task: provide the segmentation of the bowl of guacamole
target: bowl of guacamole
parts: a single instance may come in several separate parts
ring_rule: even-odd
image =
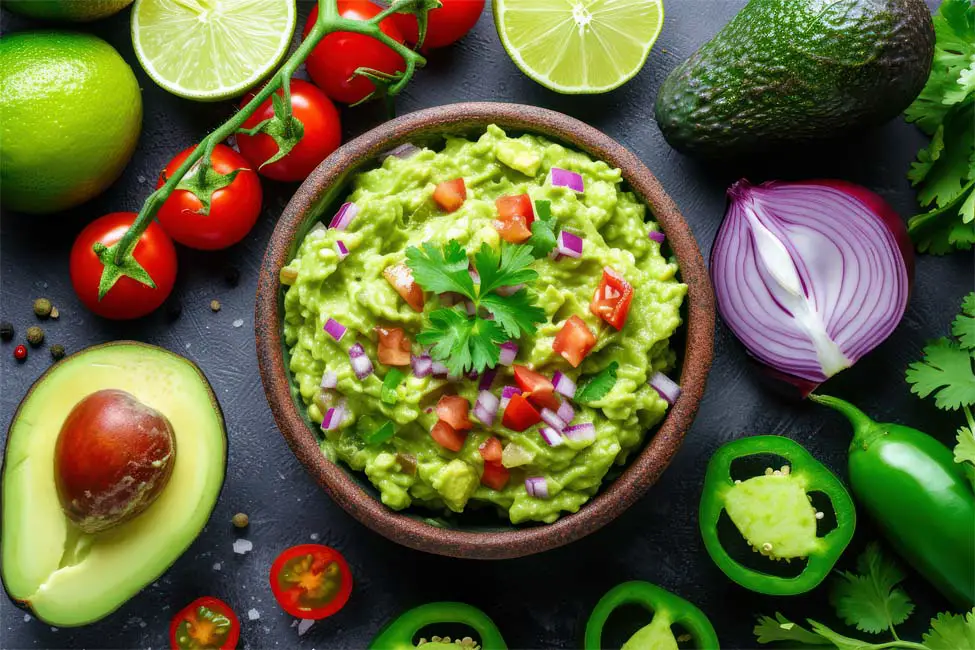
[[[593,128],[557,112],[509,104],[460,104],[413,113],[385,124],[340,148],[307,179],[281,216],[262,267],[256,318],[260,371],[276,422],[298,457],[334,499],[366,525],[407,546],[449,555],[488,558],[516,557],[561,545],[595,530],[627,508],[655,481],[677,451],[697,409],[713,354],[713,299],[699,250],[683,218],[649,171],[627,150]]]

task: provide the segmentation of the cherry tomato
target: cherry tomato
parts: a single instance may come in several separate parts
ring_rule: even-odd
[[[434,191],[433,196],[434,201],[446,212],[451,213],[460,208],[463,204],[467,197],[465,184],[463,178],[458,178],[453,180],[444,182],[437,185]]]
[[[437,403],[436,410],[439,419],[445,422],[458,431],[472,429],[473,425],[469,418],[469,410],[470,406],[468,400],[463,397],[455,395],[443,395]]]
[[[487,462],[500,462],[502,457],[502,446],[500,440],[497,438],[492,436],[482,442],[478,449],[481,456]]]
[[[478,21],[485,4],[484,0],[441,0],[442,7],[429,11],[427,31],[422,49],[443,47],[458,41],[470,31]],[[414,45],[418,39],[418,28],[416,16],[411,14],[394,14],[392,18],[408,43]]]
[[[235,650],[239,639],[240,629],[239,620],[231,608],[224,602],[214,597],[207,596],[197,599],[183,609],[172,618],[170,626],[170,643],[172,650],[206,649]]]
[[[604,267],[601,281],[594,294],[590,307],[591,312],[611,325],[617,330],[621,330],[627,318],[634,292],[633,287],[620,275],[610,267]]]
[[[379,338],[378,351],[378,360],[385,365],[398,366],[408,366],[411,362],[411,341],[405,335],[404,331],[400,328],[375,327]]]
[[[410,268],[404,263],[399,263],[385,268],[383,272],[384,277],[396,290],[414,311],[421,312],[423,311],[425,301],[422,288],[415,282]]]
[[[523,392],[524,397],[530,401],[535,407],[557,410],[561,404],[555,394],[553,383],[546,377],[523,366],[516,364],[513,367],[515,380]]]
[[[456,430],[449,423],[439,419],[431,430],[431,437],[441,446],[453,452],[458,452],[462,449],[466,439],[466,435],[462,432]]]
[[[134,249],[134,257],[152,278],[157,287],[153,288],[127,276],[120,277],[104,298],[98,300],[98,289],[104,267],[93,250],[94,244],[99,242],[108,247],[118,242],[138,215],[131,212],[117,212],[100,217],[83,229],[74,242],[70,256],[70,274],[74,290],[83,304],[95,314],[112,319],[132,319],[146,315],[161,306],[170,294],[174,286],[177,269],[176,251],[172,241],[159,224],[153,222],[140,237]]]
[[[532,426],[537,424],[542,421],[539,412],[520,394],[516,394],[509,401],[505,409],[502,421],[504,426],[515,431],[523,431]]]
[[[597,340],[583,320],[578,315],[572,315],[563,325],[553,342],[553,350],[564,358],[574,367],[578,367],[586,356],[596,344]]]
[[[360,66],[390,74],[405,70],[406,64],[402,57],[396,52],[377,40],[365,35],[347,32],[335,32],[324,37],[306,60],[306,68],[313,81],[333,100],[349,104],[353,104],[366,98],[375,88],[372,80],[353,74]],[[352,20],[366,21],[380,13],[381,8],[367,0],[338,0],[338,11],[341,17]],[[389,37],[401,43],[405,40],[390,17],[380,22],[380,29]],[[317,4],[312,10],[305,27],[303,38],[307,37],[318,18]]]
[[[510,478],[510,471],[499,462],[485,462],[483,471],[480,480],[482,484],[494,490],[502,490],[507,484]]]
[[[352,590],[352,575],[349,567],[341,553],[327,546],[314,544],[303,544],[288,549],[281,553],[272,565],[270,573],[270,583],[274,596],[284,611],[297,618],[319,620],[335,614],[346,605]]]
[[[531,224],[535,220],[530,198],[527,194],[503,196],[496,200],[496,206],[498,213],[498,218],[494,224],[501,238],[510,243],[522,243],[531,237]]]
[[[202,204],[197,196],[186,190],[176,190],[166,201],[157,214],[157,219],[165,231],[177,242],[196,249],[213,250],[225,248],[240,241],[253,227],[261,211],[262,193],[259,177],[244,158],[226,145],[216,144],[211,157],[211,166],[217,173],[226,175],[239,170],[232,183],[212,193],[208,215],[201,214]],[[193,145],[180,153],[169,162],[160,176],[157,187],[162,187],[197,146]],[[196,170],[195,165],[186,175],[194,174]]]
[[[278,145],[269,135],[262,133],[252,136],[237,133],[236,140],[241,152],[252,168],[268,178],[281,181],[301,181],[341,144],[341,130],[339,113],[327,96],[312,84],[295,78],[290,81],[292,113],[303,124],[303,137],[285,157],[268,165],[260,166],[278,152]],[[243,128],[251,128],[274,115],[272,103],[269,99],[260,105],[253,115],[243,124]],[[242,101],[241,107],[247,104],[255,94],[250,92]],[[283,96],[280,88],[276,94]]]

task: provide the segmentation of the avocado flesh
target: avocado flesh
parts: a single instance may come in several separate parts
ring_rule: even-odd
[[[10,597],[29,606],[37,617],[56,627],[88,624],[111,613],[159,576],[185,551],[206,524],[223,484],[226,461],[226,440],[223,418],[209,384],[194,363],[160,348],[131,341],[88,348],[56,365],[36,382],[16,412],[8,434],[2,482],[2,579]],[[172,477],[157,499],[140,516],[106,531],[88,536],[71,524],[61,510],[54,478],[54,448],[61,426],[73,406],[86,395],[107,388],[123,389],[170,418],[176,440],[177,455]]]
[[[678,150],[707,157],[744,154],[817,139],[839,137],[865,127],[879,125],[897,116],[918,96],[928,77],[934,50],[934,32],[930,11],[922,0],[752,0],[717,35],[669,74],[656,98],[656,120],[667,141]]]

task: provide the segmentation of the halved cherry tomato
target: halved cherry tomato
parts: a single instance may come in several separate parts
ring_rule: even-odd
[[[427,31],[422,50],[447,46],[459,40],[473,28],[481,14],[485,4],[484,0],[441,0],[441,7],[429,11]],[[418,39],[418,27],[415,15],[397,13],[391,17],[408,43],[415,45]]]
[[[594,294],[590,307],[591,312],[611,325],[617,330],[621,330],[626,321],[634,293],[633,288],[623,277],[610,267],[604,267],[601,281]]]
[[[459,452],[463,447],[466,440],[466,436],[463,432],[459,432],[446,422],[442,420],[438,420],[431,431],[431,437],[441,446],[453,452]]]
[[[597,340],[583,320],[578,315],[572,315],[563,325],[553,342],[553,350],[564,358],[574,367],[578,367],[586,356],[596,344]]]
[[[284,611],[297,618],[319,620],[333,615],[345,606],[351,593],[353,582],[350,568],[341,553],[328,546],[313,544],[304,544],[289,548],[280,554],[272,565],[270,573],[270,585],[275,598]]]
[[[375,328],[379,338],[378,349],[378,360],[385,365],[398,366],[408,366],[411,362],[411,340],[405,336],[404,331],[400,328],[388,328],[380,326]]]
[[[385,268],[383,272],[383,276],[408,304],[414,311],[422,312],[424,307],[424,295],[422,289],[414,280],[411,269],[404,263],[399,263]]]
[[[445,395],[440,398],[436,407],[436,411],[439,419],[447,423],[453,428],[457,430],[469,430],[473,428],[473,425],[469,418],[469,410],[470,406],[468,400],[464,397],[453,395]]]
[[[516,364],[513,366],[515,380],[523,392],[524,397],[528,399],[533,405],[539,408],[548,408],[554,410],[559,409],[560,403],[555,394],[553,383],[546,377],[523,366]]]
[[[530,197],[526,194],[502,196],[496,200],[496,206],[498,213],[498,218],[494,224],[502,239],[511,243],[522,243],[531,237],[531,225],[534,220],[534,215]]]
[[[180,611],[171,620],[169,634],[172,650],[206,649],[235,650],[239,639],[240,629],[239,620],[231,608],[223,601],[214,597],[206,596],[195,600]]]
[[[480,479],[482,484],[492,489],[500,491],[505,487],[509,480],[510,474],[509,470],[503,466],[500,462],[485,462],[483,472]]]
[[[501,442],[498,438],[491,436],[479,445],[479,452],[485,462],[500,462],[501,460],[503,451]]]
[[[539,412],[520,394],[516,394],[511,398],[506,407],[503,416],[502,422],[504,426],[515,431],[523,431],[532,426],[539,423],[541,419]]]
[[[437,185],[434,191],[433,196],[434,201],[446,212],[451,213],[460,208],[463,204],[467,196],[465,183],[463,177],[449,181],[443,182]]]

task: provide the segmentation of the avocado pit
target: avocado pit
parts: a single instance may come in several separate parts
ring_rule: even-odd
[[[126,391],[109,389],[90,394],[77,403],[66,418],[57,438],[54,457],[54,475],[60,504],[66,516],[86,533],[95,533],[107,530],[138,515],[151,505],[169,481],[175,462],[176,445],[172,425],[165,416]]]

